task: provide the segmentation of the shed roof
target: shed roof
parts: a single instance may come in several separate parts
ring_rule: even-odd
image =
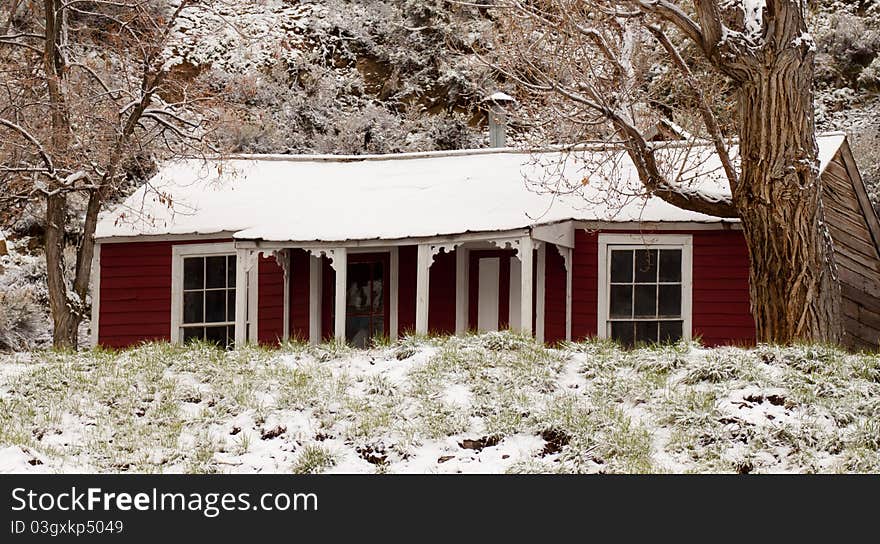
[[[536,152],[496,149],[362,156],[323,156],[251,155],[222,159],[191,159],[170,161],[151,179],[113,210],[103,215],[95,233],[98,238],[162,235],[232,233],[236,239],[294,242],[394,239],[511,230],[568,220],[622,222],[736,222],[677,208],[656,197],[645,197],[629,158],[621,152],[588,145],[573,151],[548,150]],[[730,194],[716,154],[709,146],[688,146],[677,143],[663,144],[659,152],[669,173],[679,178],[684,188],[720,199]],[[841,132],[818,135],[820,170],[824,170],[846,138]]]

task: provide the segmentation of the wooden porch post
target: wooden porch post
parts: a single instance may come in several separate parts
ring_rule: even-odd
[[[315,346],[321,342],[322,306],[323,283],[322,266],[322,260],[320,256],[309,255],[309,343]]]
[[[416,314],[415,333],[424,335],[428,333],[428,322],[429,282],[429,276],[432,257],[430,245],[424,244],[418,245],[417,266],[416,297]]]
[[[573,264],[573,248],[565,248],[565,253],[566,281],[566,299],[565,318],[566,330],[565,332],[567,341],[571,341],[572,337],[572,288],[573,278],[572,274]]]
[[[236,249],[236,288],[235,295],[236,299],[235,318],[235,346],[239,347],[244,345],[247,340],[247,318],[248,302],[247,291],[248,283],[247,262],[249,258],[250,249]]]
[[[335,318],[334,337],[337,342],[345,342],[346,338],[346,310],[347,288],[347,248],[337,248],[333,250],[333,266],[335,270]]]
[[[456,289],[456,310],[455,331],[456,335],[463,335],[467,332],[468,326],[469,304],[469,251],[462,246],[458,246],[455,250],[456,256],[456,277],[455,281]]]
[[[389,337],[392,342],[398,340],[399,316],[399,248],[396,246],[390,248],[390,257],[389,286],[390,290],[389,297]]]
[[[538,342],[543,343],[545,336],[545,303],[546,285],[545,281],[546,277],[546,242],[540,242],[537,251],[537,259],[536,298],[535,296],[536,303],[535,312],[536,316],[535,323],[535,337]]]
[[[518,253],[521,265],[520,328],[524,334],[532,335],[532,315],[533,281],[533,243],[531,237],[527,235],[520,238]]]

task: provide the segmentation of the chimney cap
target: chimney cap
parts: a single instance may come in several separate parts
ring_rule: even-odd
[[[496,91],[488,97],[483,100],[483,102],[489,102],[501,105],[505,105],[511,103],[515,103],[516,99],[509,95],[505,93],[500,91]]]

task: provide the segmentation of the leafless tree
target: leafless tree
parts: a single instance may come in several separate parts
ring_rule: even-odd
[[[500,27],[490,61],[522,89],[549,101],[556,100],[554,122],[565,121],[590,134],[603,134],[621,145],[636,171],[645,191],[679,207],[720,217],[741,219],[750,257],[750,289],[759,342],[838,341],[840,334],[838,292],[828,230],[824,227],[813,110],[813,81],[815,46],[807,30],[807,0],[503,0],[493,3]],[[699,122],[699,137],[716,151],[733,198],[718,199],[690,189],[662,166],[663,148],[650,140],[647,130],[660,115],[656,102],[665,100],[651,88],[657,73],[673,73],[693,115]],[[715,93],[719,80],[728,92]],[[734,139],[738,139],[737,157],[732,151]]]
[[[56,347],[77,347],[77,328],[83,320],[93,254],[95,229],[101,208],[125,187],[127,174],[165,155],[197,152],[201,142],[198,111],[199,93],[181,78],[168,77],[173,63],[169,54],[174,25],[191,0],[180,0],[174,4],[158,0],[45,0],[41,3],[11,0],[0,7],[0,165],[0,214],[9,220],[28,206],[45,207],[44,249],[47,266],[49,299]],[[72,219],[72,202],[83,202],[82,234],[77,243],[74,277],[70,283],[64,277],[65,224]]]

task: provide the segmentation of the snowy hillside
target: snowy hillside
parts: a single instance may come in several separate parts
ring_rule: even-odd
[[[692,344],[624,352],[607,343],[572,344],[557,350],[545,349],[524,338],[503,332],[468,338],[408,339],[393,345],[360,352],[333,345],[289,345],[279,352],[249,348],[226,353],[207,346],[180,348],[154,343],[125,352],[35,353],[0,356],[0,472],[368,472],[414,473],[581,472],[877,472],[880,466],[880,357],[848,355],[829,348],[704,349]]]

